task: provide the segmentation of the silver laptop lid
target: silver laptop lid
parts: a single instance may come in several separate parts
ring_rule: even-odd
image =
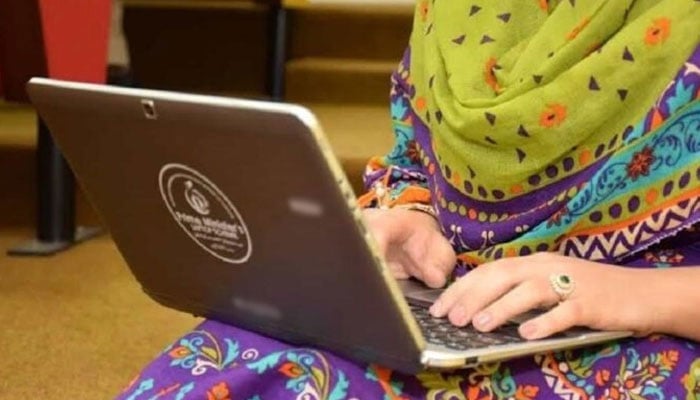
[[[418,370],[424,342],[393,279],[369,244],[349,187],[312,114],[298,106],[82,84],[35,78],[28,85],[28,93],[90,198],[108,226],[121,253],[145,292],[158,302],[183,311],[223,321],[295,343],[318,345],[352,358],[374,362],[408,372]]]

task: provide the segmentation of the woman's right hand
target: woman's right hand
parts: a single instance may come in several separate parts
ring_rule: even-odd
[[[436,288],[444,286],[456,263],[456,255],[451,245],[441,232],[438,222],[430,215],[423,212],[398,208],[392,209],[365,209],[363,212],[366,224],[372,234],[394,277],[398,279],[405,279],[413,277],[422,281],[428,286]]]

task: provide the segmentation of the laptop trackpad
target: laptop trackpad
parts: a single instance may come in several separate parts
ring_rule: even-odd
[[[414,279],[396,280],[404,296],[410,303],[427,307],[433,304],[437,299],[444,289],[438,289],[430,288],[421,282]]]

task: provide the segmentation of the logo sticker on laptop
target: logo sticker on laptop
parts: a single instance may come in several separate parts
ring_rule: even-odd
[[[162,167],[159,176],[159,185],[162,197],[174,219],[187,234],[191,238],[202,248],[219,259],[229,263],[238,264],[247,261],[251,255],[252,245],[248,230],[241,216],[231,202],[218,187],[202,174],[191,168],[181,164],[171,163]]]

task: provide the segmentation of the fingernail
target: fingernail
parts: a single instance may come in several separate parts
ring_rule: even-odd
[[[442,301],[439,299],[433,303],[429,309],[429,312],[435,317],[441,317],[443,313],[442,306]]]
[[[489,323],[491,322],[491,315],[488,313],[484,312],[479,314],[475,317],[474,322],[475,326],[479,327],[480,328],[487,328]]]
[[[526,322],[520,326],[520,332],[523,337],[528,339],[533,337],[536,333],[537,328],[535,324],[534,323]]]

